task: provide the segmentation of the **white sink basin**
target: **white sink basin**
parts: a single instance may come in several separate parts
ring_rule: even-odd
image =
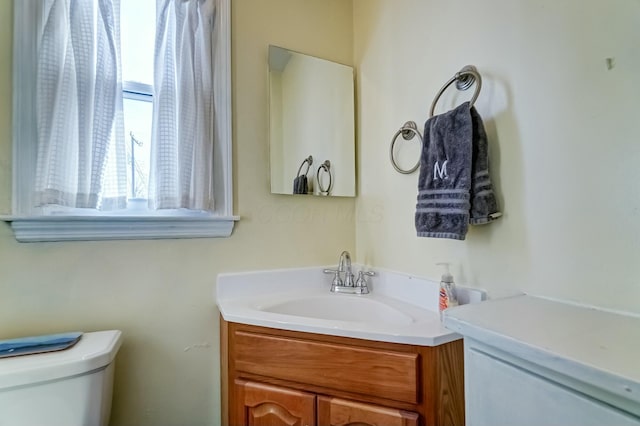
[[[293,299],[267,306],[258,307],[261,311],[287,315],[336,321],[364,322],[371,323],[381,322],[399,324],[411,324],[413,319],[401,311],[380,301],[363,296],[354,296],[339,294],[327,294],[329,295]]]
[[[329,292],[332,278],[322,273],[323,267],[221,274],[217,278],[215,301],[225,321],[289,330],[382,341],[429,346],[439,345],[462,338],[461,336],[445,328],[440,321],[438,310],[438,283],[413,276],[387,271],[376,270],[377,275],[370,279],[371,294],[355,295]],[[461,290],[458,286],[458,296],[465,295],[466,301],[480,301],[482,293],[472,289]],[[354,265],[354,269],[361,270],[361,265]]]

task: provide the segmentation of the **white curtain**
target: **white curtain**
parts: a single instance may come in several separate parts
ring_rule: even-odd
[[[43,0],[43,21],[39,40],[37,64],[36,105],[38,140],[36,188],[36,203],[41,206],[54,204],[69,207],[111,209],[126,207],[126,160],[122,106],[122,89],[120,63],[120,35],[119,24],[120,0]]]
[[[182,208],[213,211],[212,169],[213,159],[213,92],[212,33],[214,21],[214,8],[212,0],[157,0],[153,123],[149,199],[151,208],[165,209]]]

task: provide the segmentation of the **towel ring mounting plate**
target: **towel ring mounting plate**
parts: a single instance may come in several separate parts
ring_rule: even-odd
[[[304,174],[305,175],[307,175],[311,166],[313,163],[313,158],[310,154],[310,156],[304,159],[302,163],[301,163],[297,172],[296,177],[298,177],[300,176],[300,172],[305,164],[306,163],[307,164],[307,168]]]
[[[482,79],[480,74],[473,65],[467,65],[458,72],[448,81],[444,84],[435,97],[430,108],[429,117],[433,117],[437,102],[446,89],[455,82],[457,90],[466,90],[471,87],[475,82],[476,86],[476,89],[470,101],[470,107],[473,106],[479,95],[482,84]]]

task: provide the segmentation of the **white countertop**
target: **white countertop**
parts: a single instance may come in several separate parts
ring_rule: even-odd
[[[530,362],[633,401],[640,403],[640,317],[615,313],[524,295],[503,299],[491,300],[478,304],[463,306],[448,310],[445,315],[445,324],[449,329]]]
[[[223,274],[218,275],[216,290],[216,301],[223,318],[227,321],[295,331],[299,331],[388,342],[433,346],[460,339],[461,336],[444,327],[437,312],[438,283],[409,275],[374,269],[378,274],[370,279],[371,294],[365,295],[346,295],[329,293],[331,276],[323,274],[321,267]],[[397,322],[375,319],[367,321],[331,319],[289,315],[264,311],[264,307],[299,299],[316,298],[320,299],[334,298],[337,306],[343,305],[344,298],[359,298],[382,304],[401,313],[408,319],[404,322]],[[463,300],[479,301],[484,294],[477,290],[461,290]],[[360,266],[354,265],[354,269],[359,270]]]

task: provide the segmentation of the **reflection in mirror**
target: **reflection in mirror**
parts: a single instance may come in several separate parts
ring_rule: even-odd
[[[270,148],[271,192],[278,194],[308,194],[336,196],[355,196],[355,138],[354,115],[354,75],[351,67],[274,46],[269,46],[270,134]]]

